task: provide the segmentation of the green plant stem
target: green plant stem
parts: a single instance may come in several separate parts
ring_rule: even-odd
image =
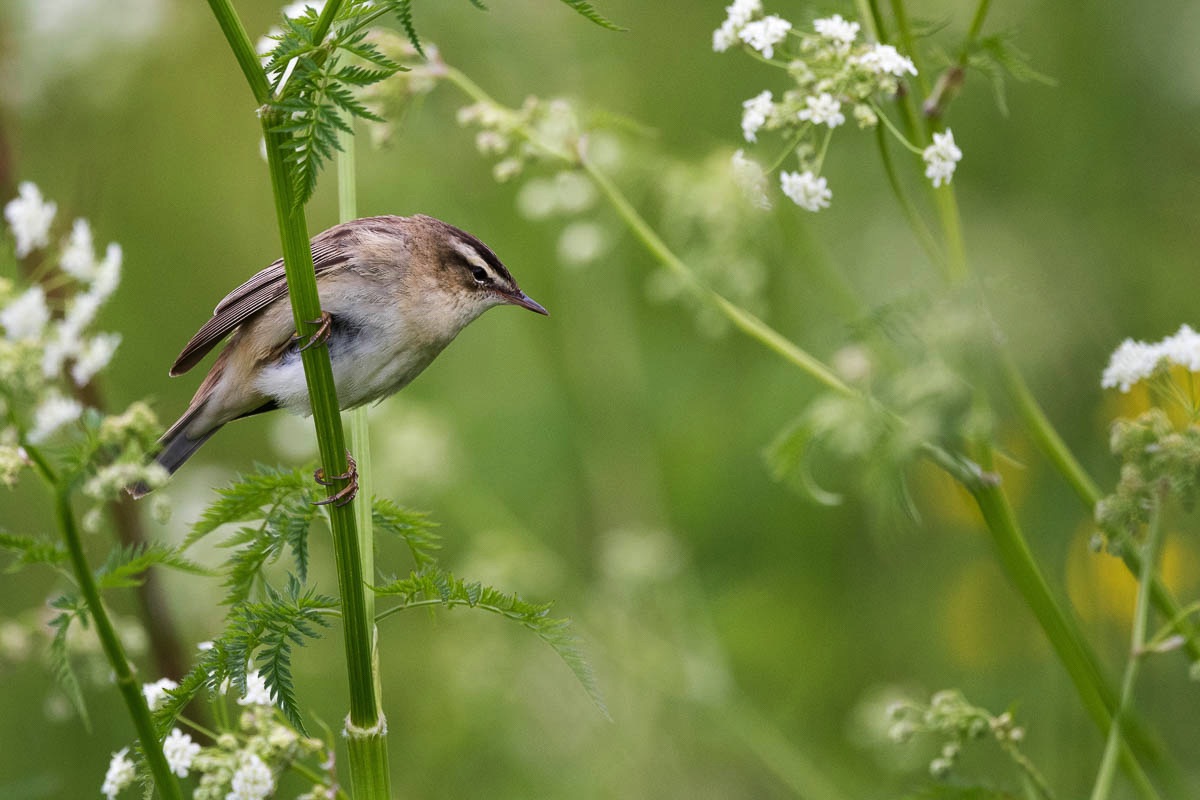
[[[209,5],[244,75],[256,102],[261,105],[267,103],[270,98],[270,86],[260,60],[243,25],[230,0],[208,0]]]
[[[1146,653],[1145,649],[1151,604],[1150,600],[1151,586],[1164,536],[1163,514],[1166,492],[1160,488],[1152,509],[1143,556],[1131,633],[1131,648],[1122,683],[1120,705],[1112,720],[1104,752],[1090,800],[1109,800],[1116,772],[1118,757],[1123,741],[1122,729],[1133,709],[1133,694],[1141,664]]]
[[[159,793],[167,800],[182,800],[182,792],[166,761],[151,715],[139,682],[104,606],[85,554],[79,530],[70,502],[70,486],[63,483],[50,465],[35,447],[24,445],[39,474],[53,492],[56,518],[68,552],[75,580],[88,610],[107,661],[112,669],[116,685],[133,723],[146,762]]]
[[[960,66],[965,66],[968,59],[971,44],[979,37],[985,20],[990,8],[991,0],[980,0],[973,17],[959,57],[959,62]]]
[[[374,486],[367,407],[361,406],[343,414],[349,426],[352,451],[358,464],[360,502],[354,504],[363,577],[370,583],[375,577],[374,559],[373,510]],[[353,134],[341,131],[339,137],[341,148],[337,156],[339,221],[346,222],[357,218],[355,139]],[[375,593],[369,590],[364,593],[364,612],[368,620],[372,620],[372,665],[377,703],[381,703],[382,687],[377,646],[378,632],[373,622],[375,615]],[[383,714],[381,706],[377,713]]]
[[[916,79],[924,96],[929,94],[929,86],[925,70],[920,61],[919,54],[915,46],[915,41],[905,6],[904,0],[891,0],[891,7],[902,51],[912,60],[918,71]]]
[[[1011,506],[994,473],[994,454],[989,443],[980,443],[979,463],[984,472],[979,478],[966,484],[980,510],[1006,573],[1040,623],[1057,655],[1066,669],[1087,712],[1100,729],[1106,731],[1111,727],[1116,699],[1100,669],[1096,658],[1072,618],[1065,613],[1053,596],[1020,530]],[[1143,798],[1158,798],[1157,794],[1132,752],[1122,742],[1120,760]]]
[[[372,623],[366,613],[366,596],[354,506],[364,501],[328,507],[342,608],[345,654],[351,706],[345,729],[351,766],[352,795],[359,798],[388,798],[390,794],[386,744],[386,722],[379,710],[373,667]],[[296,205],[290,171],[284,158],[291,136],[279,130],[282,121],[268,107],[260,107],[259,114],[265,139],[287,281],[297,333],[304,338],[314,334],[321,312],[304,209]],[[324,475],[333,476],[348,473],[347,454],[328,348],[322,344],[301,351]],[[242,54],[254,51],[229,0],[208,0],[260,104],[267,101],[259,92],[267,83],[257,56],[247,65]],[[321,18],[334,18],[342,0],[330,0]],[[327,488],[330,498],[341,488],[341,480]]]
[[[592,164],[585,156],[581,156],[582,166],[640,242],[692,291],[719,311],[740,330],[829,388],[846,395],[857,395],[856,391],[846,384],[825,364],[787,339],[760,319],[702,284],[691,269],[675,255],[606,175]]]

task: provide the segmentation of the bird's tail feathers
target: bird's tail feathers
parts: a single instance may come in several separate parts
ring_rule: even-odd
[[[218,425],[197,436],[190,436],[187,432],[187,428],[204,407],[205,403],[200,403],[188,409],[163,435],[159,441],[161,449],[153,460],[167,470],[168,474],[173,474],[222,426]],[[128,493],[135,499],[141,499],[153,489],[144,482],[139,482],[127,487]]]

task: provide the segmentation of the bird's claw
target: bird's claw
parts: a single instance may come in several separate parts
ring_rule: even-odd
[[[314,481],[323,486],[332,486],[338,481],[348,481],[347,485],[335,493],[322,500],[314,501],[314,505],[327,505],[331,504],[336,507],[341,507],[350,503],[356,496],[359,486],[356,462],[348,451],[346,455],[347,463],[347,472],[330,478],[325,477],[324,468],[317,468],[314,473]]]
[[[298,332],[292,334],[291,340],[293,344],[305,340],[303,344],[297,349],[301,352],[328,340],[331,332],[332,317],[329,312],[322,310],[321,317],[315,320],[308,320],[309,324],[319,325],[316,330],[306,338]]]

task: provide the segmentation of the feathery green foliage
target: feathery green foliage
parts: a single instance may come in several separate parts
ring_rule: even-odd
[[[617,25],[600,14],[597,10],[591,3],[584,0],[560,0],[579,14],[595,24],[606,29],[614,31],[625,31],[626,29]]]
[[[152,566],[160,565],[195,575],[205,576],[215,574],[210,570],[185,557],[179,549],[156,542],[134,544],[124,547],[119,546],[113,549],[106,563],[96,571],[96,582],[99,589],[124,588],[132,588],[140,585],[144,582],[143,573]]]
[[[248,670],[252,669],[262,676],[279,709],[298,730],[304,731],[292,674],[293,647],[304,645],[305,640],[319,637],[320,629],[329,625],[325,616],[337,610],[337,599],[306,589],[296,576],[290,576],[282,591],[265,586],[266,599],[260,602],[245,602],[235,606],[228,616],[226,630],[202,656],[199,662],[170,694],[171,698],[155,716],[160,731],[166,731],[181,711],[202,688],[217,692],[226,680],[240,692],[245,693]]]
[[[228,486],[217,490],[219,499],[207,507],[183,544],[184,550],[203,537],[226,524],[264,518],[261,510],[265,507],[273,507],[292,497],[303,494],[306,501],[316,499],[310,474],[300,468],[288,470],[257,465],[254,472],[241,475]]]
[[[968,58],[969,66],[987,76],[992,86],[993,94],[998,110],[1007,118],[1009,112],[1007,101],[1006,78],[1010,77],[1019,82],[1033,82],[1051,86],[1056,85],[1056,80],[1032,68],[1031,57],[1015,45],[1016,31],[1008,31],[976,40]]]
[[[275,563],[286,551],[290,551],[298,579],[302,584],[307,580],[308,558],[308,534],[320,508],[314,505],[314,488],[310,476],[302,469],[284,470],[260,466],[256,472],[241,476],[236,482],[219,491],[220,498],[206,510],[185,542],[186,547],[225,524],[233,522],[253,522],[258,524],[244,525],[220,544],[235,551],[227,561],[225,603],[235,604],[248,599],[265,566]]]
[[[515,594],[507,594],[478,582],[468,582],[436,567],[413,571],[408,577],[395,580],[384,586],[375,588],[377,595],[395,598],[399,602],[379,615],[379,619],[409,608],[439,605],[449,608],[461,606],[489,611],[516,622],[533,631],[556,652],[574,674],[597,707],[608,717],[608,712],[593,673],[581,651],[578,639],[571,630],[569,620],[549,617],[550,603],[537,604],[527,602]]]
[[[7,567],[6,572],[16,572],[28,565],[39,564],[61,569],[67,562],[68,554],[62,545],[38,537],[20,536],[0,531],[0,548],[12,552],[16,557]],[[68,575],[70,570],[61,570]]]
[[[926,787],[917,793],[907,795],[904,800],[1018,800],[1018,796],[1010,793],[987,787],[979,786],[961,786],[949,784],[935,784]]]
[[[430,522],[426,515],[405,509],[387,499],[375,497],[373,507],[373,525],[377,533],[387,533],[398,537],[403,540],[408,547],[415,562],[418,570],[436,565],[436,551],[441,548],[440,537],[434,531],[435,523]]]
[[[319,15],[309,7],[303,15],[283,20],[281,33],[275,36],[276,44],[266,58],[265,69],[272,87],[273,100],[268,104],[276,122],[275,130],[289,134],[282,146],[291,172],[296,207],[303,206],[313,194],[320,171],[340,147],[339,133],[353,133],[348,119],[357,117],[383,123],[382,119],[356,97],[355,90],[370,86],[407,68],[384,56],[369,39],[367,26],[386,15],[392,15],[422,58],[426,53],[414,22],[412,0],[349,0],[340,7],[327,35],[321,41],[316,38]],[[577,13],[603,28],[616,31],[625,30],[601,15],[591,3],[580,0],[560,0]],[[343,63],[347,55],[364,61],[368,66]],[[469,0],[477,9],[488,10],[482,0]]]
[[[48,623],[55,631],[49,650],[51,672],[83,722],[85,727],[90,731],[90,720],[80,686],[71,663],[67,643],[68,632],[72,622],[78,619],[80,623],[86,626],[88,617],[86,606],[78,596],[65,594],[50,601],[50,606],[60,612]]]

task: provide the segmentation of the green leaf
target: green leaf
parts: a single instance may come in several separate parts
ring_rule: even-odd
[[[434,530],[435,524],[429,521],[426,515],[405,509],[387,499],[376,497],[373,503],[373,527],[377,533],[387,533],[398,537],[403,540],[408,547],[418,570],[436,565],[436,553],[441,547],[440,538]]]
[[[227,620],[226,630],[201,657],[199,661],[170,694],[170,699],[154,716],[160,733],[165,733],[189,702],[204,688],[217,693],[226,681],[240,693],[245,693],[249,664],[261,675],[274,696],[277,706],[297,729],[303,733],[304,728],[297,701],[292,671],[293,649],[320,635],[320,629],[328,626],[327,616],[338,608],[337,599],[305,590],[296,576],[289,576],[285,590],[277,591],[267,587],[267,598],[264,602],[243,603],[233,608]]]
[[[550,618],[551,603],[536,604],[525,601],[515,594],[508,594],[476,582],[467,582],[435,566],[413,572],[407,577],[374,589],[378,595],[395,598],[399,603],[383,615],[410,608],[440,605],[445,607],[464,606],[491,612],[518,623],[532,631],[555,651],[573,673],[591,699],[605,716],[609,715],[594,675],[580,648],[578,639],[571,630],[569,620]]]
[[[49,604],[61,612],[48,623],[54,628],[55,634],[50,646],[49,654],[52,674],[82,720],[86,730],[91,731],[90,721],[84,699],[70,660],[67,643],[67,636],[71,623],[77,618],[86,623],[86,610],[80,603],[79,598],[69,595],[61,595]]]
[[[1016,31],[1007,31],[976,40],[968,59],[970,66],[988,76],[991,84],[995,101],[1002,115],[1008,116],[1006,77],[1010,77],[1019,82],[1035,82],[1050,86],[1056,85],[1056,80],[1034,69],[1029,55],[1015,45]]]
[[[599,26],[606,29],[619,32],[627,29],[617,25],[600,14],[591,3],[584,0],[560,0],[582,16]]]
[[[413,20],[411,0],[394,0],[388,4],[396,16],[407,37],[419,54],[423,57],[427,57],[421,43]]]
[[[263,507],[275,505],[286,497],[300,495],[313,500],[313,487],[310,475],[301,469],[287,470],[258,466],[255,472],[239,476],[237,480],[227,487],[217,490],[219,498],[206,509],[183,544],[181,549],[186,549],[200,539],[223,525],[261,517],[260,511]]]
[[[139,586],[144,582],[142,574],[153,565],[161,565],[194,575],[211,576],[214,572],[185,557],[181,550],[157,543],[140,543],[113,549],[106,563],[95,572],[97,585],[99,589],[128,588]]]
[[[6,571],[14,572],[27,565],[42,565],[58,567],[66,563],[68,558],[67,551],[60,544],[36,537],[20,536],[0,531],[0,548],[13,552],[17,556]]]
[[[822,488],[812,475],[810,464],[812,448],[813,431],[806,415],[780,432],[763,453],[771,475],[775,480],[789,485],[819,504],[829,506],[841,505],[844,496]]]

